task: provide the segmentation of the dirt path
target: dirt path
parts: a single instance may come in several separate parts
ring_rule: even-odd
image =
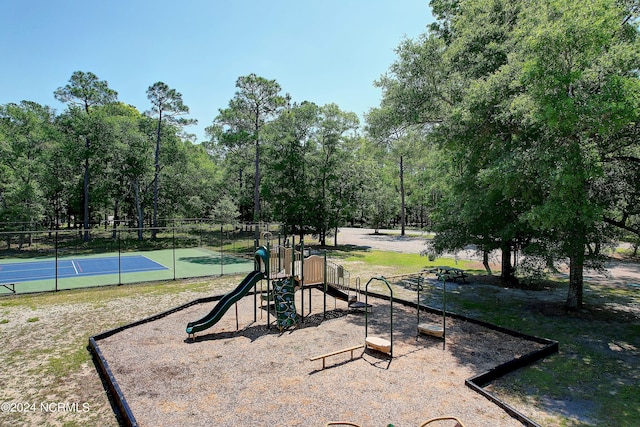
[[[377,235],[374,229],[364,228],[340,228],[338,234],[338,244],[345,244],[386,251],[392,251],[406,253],[418,253],[426,248],[425,246],[427,235],[422,233],[413,231],[403,237],[398,230],[391,230],[383,229],[379,230]]]
[[[427,235],[418,231],[408,231],[406,236],[401,236],[399,230],[380,229],[377,234],[374,229],[366,228],[340,228],[338,235],[338,244],[359,246],[372,249],[405,253],[419,253],[426,248]],[[616,286],[640,285],[640,264],[616,260],[610,260],[605,266],[606,272],[585,271],[585,281],[601,285]],[[465,260],[482,261],[472,248],[453,254],[448,254]],[[497,261],[498,255],[493,255],[492,259]]]

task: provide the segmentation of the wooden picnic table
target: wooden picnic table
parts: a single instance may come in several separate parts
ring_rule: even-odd
[[[462,279],[463,283],[466,283],[466,278],[467,276],[464,270],[455,267],[445,266],[437,266],[429,269],[428,272],[435,274],[440,278],[445,277],[445,280],[450,280],[455,282],[458,279]]]

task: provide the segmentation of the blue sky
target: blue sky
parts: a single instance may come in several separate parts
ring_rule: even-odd
[[[150,108],[146,95],[147,87],[160,80],[181,93],[190,113],[200,123],[187,129],[201,141],[205,138],[204,128],[210,125],[220,108],[225,108],[236,91],[235,84],[238,77],[252,73],[278,82],[295,102],[311,101],[321,105],[334,102],[343,110],[356,112],[360,117],[371,108],[379,105],[381,94],[372,84],[395,60],[394,50],[405,37],[413,38],[426,31],[426,26],[433,21],[427,0],[153,0],[0,0],[0,49],[3,64],[0,68],[0,104],[28,100],[51,106],[60,112],[66,107],[55,100],[52,92],[66,84],[74,71],[91,71],[118,93],[118,100],[135,106],[142,112]]]

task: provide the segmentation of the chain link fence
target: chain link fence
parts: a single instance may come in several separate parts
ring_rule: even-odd
[[[251,272],[254,268],[253,255],[256,243],[256,226],[263,232],[275,227],[267,224],[218,224],[205,220],[185,219],[166,222],[167,226],[155,228],[128,228],[111,223],[101,227],[89,229],[89,239],[85,240],[85,229],[73,229],[17,231],[0,231],[0,294],[53,291],[85,287],[211,276]]]

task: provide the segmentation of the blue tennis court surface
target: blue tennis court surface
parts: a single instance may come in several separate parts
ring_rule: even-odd
[[[131,273],[161,270],[168,270],[168,268],[142,255],[133,255],[131,256],[71,259],[57,260],[57,272],[55,260],[25,262],[5,264],[0,264],[0,283],[8,283],[55,279],[56,275],[60,278],[105,275],[123,273]]]

